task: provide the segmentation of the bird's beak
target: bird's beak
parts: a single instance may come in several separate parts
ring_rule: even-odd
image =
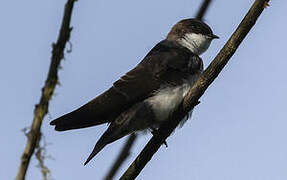
[[[212,34],[209,36],[213,39],[219,39],[219,36]]]

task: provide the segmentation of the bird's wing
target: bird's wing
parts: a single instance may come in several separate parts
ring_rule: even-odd
[[[161,85],[168,83],[173,84],[181,83],[183,76],[186,76],[188,69],[188,63],[190,56],[190,54],[183,55],[183,53],[179,53],[178,47],[169,44],[168,42],[162,41],[153,48],[143,60],[133,69],[127,73],[114,83],[112,87],[94,99],[78,109],[56,119],[51,122],[50,125],[55,125],[55,129],[59,131],[89,127],[112,121],[121,113],[136,103],[146,98],[159,89]],[[187,53],[187,51],[181,50]]]

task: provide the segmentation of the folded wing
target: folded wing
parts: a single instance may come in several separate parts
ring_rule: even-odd
[[[180,71],[187,67],[188,59],[191,55],[182,56],[182,53],[178,53],[179,46],[167,41],[162,41],[155,46],[142,61],[133,69],[114,83],[112,87],[91,101],[79,108],[52,121],[50,124],[55,126],[55,130],[62,131],[73,129],[84,128],[101,124],[111,122],[120,114],[138,102],[141,101],[150,96],[161,87],[164,83],[174,83],[175,85],[178,83],[182,83],[182,76],[185,76],[187,72]],[[186,55],[187,51],[182,49]]]

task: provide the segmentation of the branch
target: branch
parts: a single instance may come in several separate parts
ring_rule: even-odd
[[[121,166],[122,164],[130,154],[130,150],[135,141],[137,137],[138,136],[134,133],[130,135],[122,149],[118,157],[110,170],[105,178],[105,180],[111,180],[115,177],[114,176]]]
[[[179,123],[186,115],[197,103],[199,99],[203,94],[208,87],[216,78],[232,56],[248,33],[254,25],[256,21],[262,12],[269,0],[256,0],[236,30],[232,35],[228,41],[215,58],[208,67],[199,78],[195,84],[188,93],[179,107],[167,121],[163,123],[156,135],[154,135],[138,156],[122,176],[120,179],[125,180],[135,179],[157,151],[164,142],[167,137],[172,133]]]
[[[211,0],[204,0],[204,1],[201,6],[198,12],[197,11],[196,19],[202,20],[204,15],[205,15],[206,12],[211,2]]]
[[[40,131],[43,119],[46,114],[47,115],[49,102],[54,92],[54,90],[58,82],[58,68],[59,70],[61,60],[64,58],[64,51],[66,44],[69,40],[72,28],[70,26],[72,11],[74,4],[75,0],[68,0],[65,6],[64,14],[60,31],[56,45],[53,42],[53,46],[51,62],[47,78],[44,86],[42,89],[42,93],[39,104],[36,105],[34,111],[34,116],[32,126],[27,138],[26,146],[22,155],[20,165],[17,176],[16,180],[24,180],[29,164],[31,157],[33,154],[38,141],[40,141]]]

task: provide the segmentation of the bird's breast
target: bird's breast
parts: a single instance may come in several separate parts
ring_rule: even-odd
[[[186,83],[180,86],[170,87],[166,87],[161,89],[152,96],[146,100],[149,104],[151,107],[154,113],[157,122],[158,121],[163,121],[167,119],[170,114],[174,111],[181,102],[186,94],[190,88],[190,85]]]
[[[188,80],[186,80],[183,84],[176,86],[164,86],[154,93],[154,95],[145,100],[150,106],[151,107],[153,112],[154,112],[154,116],[156,121],[162,121],[167,120],[167,119],[173,112],[181,102],[187,93],[193,85],[198,78],[200,74],[195,74],[190,76]]]

